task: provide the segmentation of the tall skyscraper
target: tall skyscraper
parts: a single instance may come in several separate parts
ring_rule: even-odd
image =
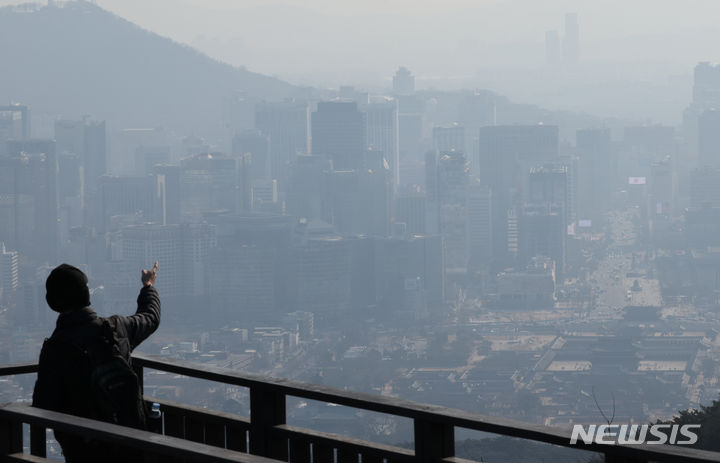
[[[85,226],[91,228],[98,228],[100,219],[99,186],[100,178],[107,173],[107,150],[105,121],[93,121],[89,119],[77,120],[60,119],[55,121],[54,128],[59,170],[59,200],[62,207],[77,207],[81,212],[71,216],[80,218],[70,223],[63,224],[67,227]]]
[[[322,321],[330,319],[336,321],[347,316],[351,303],[351,259],[352,241],[328,232],[323,228],[317,230],[312,222],[307,225],[300,240],[294,244],[291,256],[289,282],[293,290],[295,307],[299,310],[314,313],[317,320]]]
[[[373,236],[389,236],[391,229],[392,199],[392,184],[390,172],[384,169],[361,169],[346,171],[334,171],[330,174],[327,201],[331,208],[331,221],[336,227],[338,232],[346,234],[361,234]]]
[[[271,165],[269,155],[270,142],[269,137],[257,130],[245,130],[235,134],[232,140],[232,153],[233,157],[249,155],[250,159],[249,163],[250,171],[248,172],[249,180],[268,179],[272,179],[271,170]]]
[[[4,243],[0,243],[0,288],[2,288],[2,298],[4,299],[8,293],[12,293],[18,289],[20,284],[19,277],[19,261],[17,252],[8,251]]]
[[[529,177],[526,201],[523,208],[520,226],[520,236],[519,251],[521,259],[520,264],[524,266],[533,258],[538,255],[550,257],[555,261],[555,266],[558,273],[562,275],[565,265],[565,257],[567,226],[570,221],[571,213],[568,176],[568,167],[561,164],[545,164],[531,169]]]
[[[468,244],[469,267],[476,269],[488,266],[492,258],[492,192],[488,186],[483,186],[476,177],[469,181],[467,200]]]
[[[404,224],[404,232],[410,235],[426,233],[426,195],[416,192],[406,193],[395,195],[395,222]]]
[[[551,210],[558,210],[562,218],[563,225],[568,225],[570,221],[570,204],[568,174],[568,170],[567,166],[560,164],[544,164],[531,168],[529,176],[528,189],[524,199],[527,204],[548,206]]]
[[[30,138],[30,111],[28,107],[24,105],[14,104],[4,106],[0,106],[0,156],[6,155],[6,141],[11,140],[25,140]]]
[[[181,188],[181,167],[176,165],[156,165],[154,169],[157,190],[157,220],[161,225],[179,224],[181,220],[180,208]]]
[[[292,215],[310,220],[315,219],[326,221],[330,221],[330,206],[327,193],[329,182],[329,177],[332,170],[331,161],[324,157],[311,155],[313,156],[298,156],[291,167],[290,172],[289,192],[287,202],[287,212]]]
[[[297,155],[310,153],[310,110],[307,103],[288,101],[287,102],[259,103],[255,109],[255,127],[261,131],[263,135],[269,136],[269,153],[270,177],[278,180],[278,187],[281,192],[285,192],[287,188],[288,168]]]
[[[425,105],[425,101],[414,95],[398,96],[399,112],[398,120],[399,128],[399,147],[401,159],[414,160],[421,159],[423,152],[422,145]]]
[[[433,148],[439,151],[454,151],[467,152],[466,147],[466,143],[465,128],[459,125],[455,124],[449,127],[434,127],[432,131],[433,144]]]
[[[235,321],[244,322],[263,321],[294,308],[288,298],[292,292],[288,287],[288,276],[290,264],[291,242],[296,222],[296,218],[290,216],[251,211],[242,211],[238,213],[215,213],[207,216],[207,221],[217,229],[217,247],[213,248],[209,256],[209,266],[215,275],[208,279],[208,299],[212,312],[224,322]]]
[[[398,106],[397,100],[391,99],[385,99],[385,101],[371,103],[362,108],[366,114],[366,124],[367,136],[366,145],[369,150],[380,152],[387,161],[392,172],[394,185],[398,185],[400,181],[399,142],[399,129]]]
[[[667,158],[666,160],[653,163],[651,167],[650,186],[650,200],[652,209],[651,216],[670,215],[675,208],[675,198],[676,188],[675,173],[673,167],[671,158]]]
[[[183,159],[180,164],[182,171],[180,179],[180,187],[181,195],[180,204],[182,221],[191,222],[201,222],[203,212],[218,210],[235,211],[239,210],[244,189],[240,182],[240,173],[239,160],[216,153],[203,153]]]
[[[690,174],[690,205],[692,208],[713,207],[720,207],[720,168],[706,168],[693,169]]]
[[[706,110],[701,114],[698,120],[698,143],[699,163],[700,167],[720,167],[720,110]]]
[[[121,230],[121,259],[137,268],[148,268],[156,259],[162,263],[164,271],[164,280],[158,279],[158,290],[170,297],[188,297],[205,295],[207,255],[216,244],[215,227],[207,224],[187,224],[173,225],[144,224],[125,227]]]
[[[363,164],[366,147],[366,116],[359,111],[355,102],[332,101],[334,102],[320,102],[316,111],[312,113],[312,154],[325,156],[333,161],[333,169],[338,170],[359,169]]]
[[[154,177],[149,175],[145,176],[111,176],[107,175],[100,178],[99,201],[101,218],[98,230],[101,233],[117,231],[124,226],[154,221],[163,223],[163,217],[158,218],[157,211],[157,200],[158,186]],[[173,223],[172,221],[168,222],[168,216],[164,213],[165,223]],[[161,197],[167,206],[168,197]]]
[[[531,167],[541,164],[557,160],[559,147],[557,126],[534,125],[536,126],[498,126],[482,127],[479,132],[476,165],[481,185],[489,187],[492,192],[493,259],[499,267],[504,267],[512,264],[508,248],[516,249],[517,245],[510,246],[508,227],[510,223],[508,217],[512,217],[512,223],[516,223],[516,219],[520,214],[518,209],[522,204]]]
[[[566,226],[563,221],[563,211],[557,204],[547,203],[545,204],[524,204],[519,223],[519,265],[525,267],[535,256],[545,256],[553,259],[557,273],[562,274],[565,262]]]
[[[464,152],[452,151],[439,153],[437,164],[437,198],[439,205],[439,220],[440,232],[445,241],[446,257],[446,268],[466,269],[468,262],[467,205],[466,201],[468,180],[468,164]]]
[[[54,140],[30,139],[28,140],[12,140],[7,142],[7,157],[0,159],[0,195],[3,199],[3,224],[6,228],[6,243],[10,248],[19,252],[22,257],[28,256],[37,264],[44,262],[53,263],[57,262],[59,239],[57,183],[57,161]]]
[[[720,65],[714,65],[708,62],[701,62],[696,65],[694,70],[693,103],[699,104],[705,109],[720,106]]]
[[[690,153],[692,161],[696,161],[695,155],[698,155],[698,119],[703,112],[720,107],[720,65],[714,65],[708,62],[699,62],[694,69],[693,97],[689,105],[685,110],[683,114],[683,137],[687,146],[686,151]]]
[[[610,133],[610,129],[586,129],[577,131],[576,138],[578,157],[577,190],[577,219],[592,219],[599,220],[609,206],[609,197],[615,182],[611,172],[612,158],[612,149]]]

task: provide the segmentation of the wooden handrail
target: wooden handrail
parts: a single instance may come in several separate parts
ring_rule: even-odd
[[[222,383],[250,388],[251,415],[249,422],[243,418],[172,403],[174,413],[182,413],[187,407],[187,416],[201,417],[207,415],[207,421],[222,419],[233,420],[250,431],[250,453],[272,457],[277,460],[287,460],[288,443],[292,444],[294,439],[337,445],[338,449],[352,449],[361,453],[363,448],[370,454],[387,453],[419,462],[443,460],[449,461],[454,458],[454,428],[465,428],[605,454],[607,461],[621,461],[720,462],[720,453],[699,450],[681,446],[659,445],[606,445],[594,443],[586,444],[582,441],[570,445],[570,431],[497,417],[470,413],[465,411],[393,398],[336,389],[331,387],[263,376],[157,356],[134,354],[133,365],[141,374],[144,367]],[[377,444],[366,444],[359,440],[285,425],[285,402],[287,395],[414,419],[416,452],[411,453]],[[30,373],[37,370],[37,366],[28,364],[0,368],[0,375]]]
[[[5,376],[24,374],[36,373],[39,367],[37,363],[23,363],[21,364],[14,364],[0,367],[0,377]]]
[[[121,426],[37,408],[21,404],[8,404],[0,408],[0,424],[9,422],[18,424],[25,423],[38,427],[47,428],[87,437],[101,441],[115,443],[151,454],[208,462],[229,463],[279,463],[267,458],[228,450],[187,440]],[[10,453],[17,451],[17,442],[10,444],[11,449],[0,449],[8,453],[0,454],[0,460]],[[22,439],[20,435],[20,451],[22,448]],[[0,437],[0,447],[4,440]]]
[[[562,446],[575,449],[601,453],[615,460],[657,461],[698,463],[705,462],[720,462],[720,453],[668,445],[607,445],[595,443],[587,444],[581,441],[574,444],[570,444],[570,432],[566,430],[492,416],[482,415],[435,405],[417,403],[401,399],[336,389],[331,387],[269,377],[211,366],[200,366],[190,362],[143,354],[134,354],[133,359],[134,365],[228,384],[247,387],[251,390],[264,390],[287,396],[297,397],[331,403],[414,419],[416,425],[421,422],[475,430]],[[290,428],[276,425],[278,429],[288,432]],[[453,457],[449,455],[440,458]]]

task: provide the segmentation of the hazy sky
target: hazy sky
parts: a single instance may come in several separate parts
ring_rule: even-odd
[[[667,104],[660,119],[674,118],[689,97],[688,78],[698,60],[720,61],[720,25],[720,0],[450,0],[341,0],[96,0],[99,5],[147,29],[195,47],[220,60],[258,72],[277,76],[294,83],[336,87],[342,84],[386,86],[398,65],[407,65],[417,77],[419,86],[479,86],[502,92],[518,100],[609,114],[602,104],[615,104],[604,95],[595,102],[583,102],[586,86],[604,82],[632,82],[632,88],[619,89],[619,100],[633,113],[627,97],[647,83],[657,91],[646,93],[647,104]],[[562,35],[564,14],[573,11],[579,15],[581,66],[542,76],[527,71],[544,68],[544,38],[546,30],[558,30]],[[17,1],[0,0],[1,5]]]
[[[551,29],[562,30],[563,15],[574,10],[579,16],[584,61],[666,60],[678,64],[692,63],[700,59],[711,59],[720,15],[720,2],[713,0],[664,1],[660,0],[444,0],[367,0],[359,1],[315,0],[293,1],[263,0],[97,0],[100,5],[142,26],[185,43],[192,44],[221,59],[261,72],[287,76],[336,75],[340,70],[365,76],[388,75],[399,63],[410,65],[418,74],[447,75],[470,73],[488,66],[528,67],[543,63],[544,32]]]

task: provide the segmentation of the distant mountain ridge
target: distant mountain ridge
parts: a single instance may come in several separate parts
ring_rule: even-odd
[[[143,29],[91,3],[81,1],[66,3],[61,6],[0,8],[0,105],[11,101],[30,105],[35,114],[65,114],[76,117],[81,114],[88,114],[95,118],[108,120],[116,128],[135,126],[161,126],[199,135],[216,132],[221,123],[222,99],[238,91],[258,98],[280,99],[294,95],[297,89],[288,83],[219,62],[191,48]]]

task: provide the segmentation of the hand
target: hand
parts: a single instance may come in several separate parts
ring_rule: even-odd
[[[141,275],[141,279],[143,286],[153,286],[157,275],[158,265],[158,261],[156,261],[152,269],[148,270],[143,269]]]

